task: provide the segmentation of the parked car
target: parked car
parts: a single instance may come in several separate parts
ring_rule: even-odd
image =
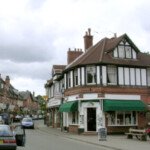
[[[34,129],[34,123],[32,119],[33,118],[27,117],[25,118],[23,118],[21,122],[22,127],[25,128],[30,128]]]
[[[4,124],[4,121],[1,115],[0,116],[0,124]]]
[[[17,146],[25,146],[25,140],[26,138],[25,134],[25,130],[23,129],[21,125],[16,126],[13,130],[11,129],[9,125],[0,125],[0,149],[5,150],[3,149],[8,150],[16,150],[17,148]]]
[[[22,118],[22,116],[20,115],[16,115],[13,120],[15,122],[20,122]]]
[[[9,125],[11,122],[9,113],[4,112],[4,113],[1,114],[2,118],[4,122],[4,124],[5,124]]]

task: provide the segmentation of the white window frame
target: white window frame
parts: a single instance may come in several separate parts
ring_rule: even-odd
[[[67,78],[68,82],[68,88],[72,87],[71,86],[71,72],[68,72]]]
[[[107,84],[110,85],[117,85],[117,67],[113,66],[107,66]],[[108,81],[109,81],[109,82],[108,83]]]
[[[128,112],[122,111],[114,111],[113,113],[109,113],[107,114],[108,122],[108,126],[137,126],[138,124],[138,119],[137,112],[135,111],[126,111]],[[118,117],[119,113],[121,115],[122,113],[122,120],[123,118],[122,122]],[[131,117],[129,120],[128,118],[128,122],[126,116],[128,115],[132,116]],[[135,113],[135,121],[134,119],[133,112]]]
[[[126,44],[125,49],[125,57],[131,59],[132,57],[132,51],[131,46],[127,46]]]
[[[97,78],[96,71],[96,66],[87,66],[86,69],[86,83],[89,84],[96,84],[96,76]],[[91,75],[91,82],[88,82],[88,74]]]
[[[150,68],[148,68],[147,71],[147,85],[150,86]]]
[[[78,86],[78,69],[75,69],[74,72],[74,85],[77,86]]]

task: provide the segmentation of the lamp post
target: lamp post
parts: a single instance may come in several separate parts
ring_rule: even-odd
[[[62,113],[60,115],[60,119],[61,131],[63,131],[63,112],[59,112]],[[62,94],[61,101],[61,106],[63,104],[64,96],[64,87],[62,87],[61,94]]]

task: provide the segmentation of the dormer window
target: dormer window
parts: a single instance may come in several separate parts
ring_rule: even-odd
[[[95,66],[88,66],[86,69],[87,74],[86,72],[87,76],[87,84],[95,84],[96,82],[96,70]]]
[[[117,46],[119,47],[116,47],[113,53],[113,56],[117,58],[128,59],[136,59],[136,53],[134,49],[130,46],[128,42],[124,41],[120,42],[121,43]]]

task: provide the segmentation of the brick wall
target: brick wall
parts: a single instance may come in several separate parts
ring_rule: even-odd
[[[67,63],[70,64],[72,62],[83,53],[82,50],[78,49],[76,49],[73,51],[72,52],[69,48],[67,56]]]
[[[150,97],[149,92],[150,94],[150,89],[149,89],[145,87],[127,87],[111,86],[104,87],[102,86],[83,86],[81,87],[76,87],[67,89],[64,94],[66,95],[64,96],[69,96],[78,94],[91,93],[97,93],[98,95],[101,94],[119,94],[136,95],[141,95],[141,98],[144,102],[149,103],[150,103]]]
[[[78,131],[78,125],[69,125],[69,132],[72,133],[76,133],[77,135]]]

